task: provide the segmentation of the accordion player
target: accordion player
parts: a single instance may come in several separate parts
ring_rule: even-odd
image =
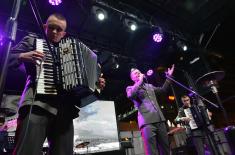
[[[89,96],[93,96],[96,88],[96,83],[98,79],[99,70],[97,60],[97,55],[91,50],[87,46],[77,39],[72,37],[67,37],[60,41],[57,47],[53,47],[52,54],[49,50],[45,40],[41,39],[36,39],[36,51],[43,51],[45,55],[44,61],[38,62],[37,69],[36,77],[37,83],[36,90],[36,94],[56,95],[60,95],[68,97],[74,100],[80,100]],[[84,102],[82,105],[79,101],[79,107],[85,106],[90,103],[91,102]],[[56,60],[56,63],[53,62]]]

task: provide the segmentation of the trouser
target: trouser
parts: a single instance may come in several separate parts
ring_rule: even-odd
[[[205,136],[194,136],[196,137],[192,137],[192,140],[198,155],[204,155],[205,153],[205,147],[204,149],[205,146],[204,145],[206,140]]]
[[[205,145],[207,146],[208,150],[208,152],[209,150],[211,155],[218,155],[219,153],[219,151],[215,143],[215,141],[211,141],[214,139],[214,135],[211,133],[215,130],[214,129],[212,126],[208,127],[207,132],[205,130],[201,129],[196,130],[192,131],[192,140],[198,155],[204,155],[205,153]],[[212,143],[209,143],[209,139],[210,141]]]
[[[143,126],[141,129],[141,132],[142,138],[144,142],[144,146],[146,155],[160,155],[158,154],[165,155],[169,155],[170,153],[170,148],[169,141],[167,133],[167,128],[165,122],[160,122],[158,123],[148,124]]]
[[[46,137],[49,143],[49,149],[48,151],[49,155],[73,155],[73,139],[74,133],[73,122],[72,118],[63,117],[59,112],[57,116],[51,114],[45,110],[40,108],[34,109],[34,107],[30,116],[29,114],[29,110],[24,111],[19,117],[17,121],[16,140],[16,145],[14,150],[13,155],[42,155],[43,142],[44,143]]]

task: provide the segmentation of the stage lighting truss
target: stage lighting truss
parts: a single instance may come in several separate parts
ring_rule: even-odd
[[[145,27],[147,26],[150,28],[154,27],[155,28],[159,27],[157,26],[159,25],[154,25],[151,20],[142,17],[140,18],[135,14],[131,12],[128,12],[128,10],[121,10],[110,5],[101,0],[96,0],[94,5],[92,7],[92,11],[96,16],[99,21],[105,20],[108,16],[108,14],[110,11],[114,12],[120,16],[120,19],[124,26],[127,27],[129,32],[133,32],[137,30],[139,28],[143,26]],[[163,38],[163,32],[161,28],[159,26],[160,30],[159,34],[155,36],[156,42],[161,42],[161,41]]]

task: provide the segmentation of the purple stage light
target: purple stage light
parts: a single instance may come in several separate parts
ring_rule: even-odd
[[[0,46],[3,46],[3,35],[0,34]]]
[[[52,5],[58,5],[63,2],[62,1],[62,0],[49,0],[49,3]]]
[[[162,35],[163,34],[157,33],[153,35],[153,40],[158,43],[162,41],[163,38]]]

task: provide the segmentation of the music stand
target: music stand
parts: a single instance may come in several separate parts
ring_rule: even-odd
[[[218,93],[218,88],[217,90],[218,82],[218,81],[222,80],[224,78],[225,74],[225,72],[223,71],[215,71],[207,73],[200,77],[196,80],[196,84],[203,85],[201,86],[210,88],[213,93],[214,94],[215,94],[217,101],[223,113],[226,124],[227,126],[228,124],[228,116],[222,104],[222,102]]]

